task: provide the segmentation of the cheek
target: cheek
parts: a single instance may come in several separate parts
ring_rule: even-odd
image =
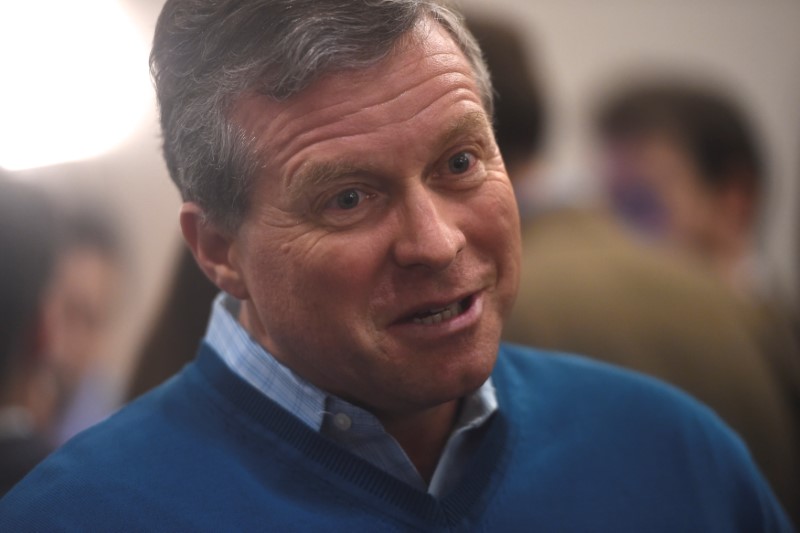
[[[498,179],[487,184],[486,190],[482,192],[473,199],[472,215],[470,218],[477,230],[485,239],[489,239],[489,244],[498,251],[504,251],[511,256],[519,255],[521,246],[519,213],[513,191],[509,181]]]
[[[369,298],[369,291],[380,271],[381,259],[385,255],[379,235],[329,234],[319,236],[313,230],[301,238],[281,247],[279,251],[282,274],[276,282],[286,286],[285,296],[294,300],[288,305],[300,305],[312,310],[316,309],[321,311],[330,306],[341,309],[349,304],[358,304]]]
[[[498,180],[488,184],[492,186],[474,199],[469,218],[472,236],[479,252],[497,265],[499,289],[513,298],[516,293],[519,277],[521,254],[520,222],[517,205],[510,184],[507,180]]]

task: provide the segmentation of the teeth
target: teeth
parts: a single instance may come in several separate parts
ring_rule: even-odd
[[[463,309],[461,302],[456,302],[446,307],[438,309],[432,309],[427,312],[424,317],[413,317],[413,323],[427,325],[437,324],[449,319],[462,313]]]

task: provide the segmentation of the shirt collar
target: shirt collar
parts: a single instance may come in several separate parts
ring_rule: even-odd
[[[220,356],[223,361],[238,375],[262,393],[316,431],[321,429],[325,411],[326,393],[302,378],[280,363],[255,340],[249,334],[238,321],[241,302],[226,293],[221,293],[215,298],[205,340]]]
[[[337,397],[327,393],[305,380],[283,365],[257,342],[238,321],[241,302],[226,293],[221,293],[215,298],[205,339],[231,369],[254,387],[316,431],[338,426],[336,416],[346,412],[348,423],[360,421],[368,426],[380,425],[372,414]],[[490,377],[479,389],[464,398],[459,418],[453,430],[453,435],[481,426],[497,409],[497,397]],[[340,416],[338,422],[340,426],[345,419]]]

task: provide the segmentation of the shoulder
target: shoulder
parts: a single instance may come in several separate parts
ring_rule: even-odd
[[[579,355],[561,352],[538,349],[510,343],[502,343],[500,349],[495,374],[512,389],[520,388],[530,390],[530,385],[535,384],[562,395],[568,392],[563,388],[581,387],[582,396],[594,393],[620,389],[641,392],[658,397],[671,397],[670,401],[681,400],[687,396],[674,387],[659,380],[632,370]]]
[[[204,426],[193,421],[189,415],[196,394],[186,388],[181,378],[146,394],[105,421],[78,435],[46,459],[0,501],[0,530],[26,531],[33,530],[72,530],[91,529],[99,524],[128,524],[133,531],[147,518],[147,514],[164,505],[159,499],[167,491],[184,492],[179,475],[198,467],[196,460],[206,446],[200,437]],[[168,517],[170,513],[159,510],[159,516]]]
[[[286,481],[284,464],[306,465],[300,452],[286,444],[275,430],[275,414],[280,409],[233,373],[214,353],[201,351],[197,359],[173,379],[138,399],[104,422],[80,434],[47,459],[0,501],[0,531],[103,530],[147,531],[155,529],[174,531],[231,530],[231,516],[243,523],[287,510],[289,505],[273,496]]]
[[[515,456],[520,469],[536,468],[536,476],[552,487],[570,478],[588,490],[606,490],[610,487],[645,509],[651,504],[656,514],[668,508],[685,517],[691,516],[698,501],[703,501],[711,521],[718,520],[722,524],[750,524],[755,531],[767,524],[784,524],[786,520],[769,487],[754,464],[744,443],[710,409],[676,388],[651,377],[579,356],[541,351],[512,345],[502,345],[493,379],[501,410],[509,420],[517,436]],[[574,497],[568,492],[553,496],[553,506]]]
[[[519,415],[529,412],[545,416],[564,416],[568,414],[601,417],[604,427],[630,427],[633,421],[639,421],[638,429],[665,427],[663,424],[696,427],[739,441],[712,410],[677,388],[658,379],[627,369],[577,355],[539,350],[511,344],[502,344],[493,379],[498,388],[498,394],[513,412],[520,408]]]

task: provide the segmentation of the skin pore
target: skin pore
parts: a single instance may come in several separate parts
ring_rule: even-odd
[[[269,162],[252,191],[251,208],[237,232],[230,236],[203,222],[200,206],[187,202],[181,212],[182,230],[202,268],[220,288],[243,301],[240,322],[276,359],[316,386],[373,412],[403,448],[424,479],[429,481],[454,422],[460,399],[478,388],[489,377],[495,361],[502,324],[513,303],[519,276],[519,222],[514,197],[469,63],[447,32],[428,21],[415,29],[386,59],[368,69],[327,74],[301,93],[281,102],[258,95],[245,95],[238,103],[235,116],[241,125],[260,140],[259,148]]]

